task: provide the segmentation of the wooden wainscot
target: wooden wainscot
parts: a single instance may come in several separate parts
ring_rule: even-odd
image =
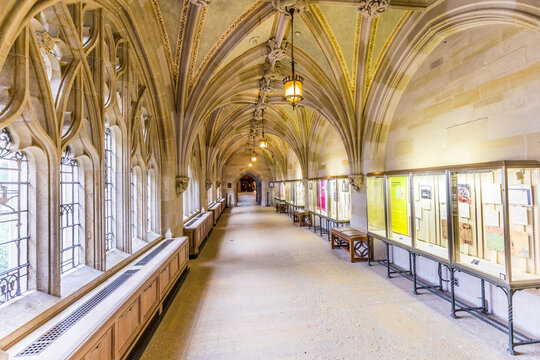
[[[125,359],[156,313],[161,311],[163,302],[188,266],[189,246],[187,237],[163,240],[126,266],[117,273],[48,321],[7,350],[9,358],[50,360],[66,359],[87,360],[110,360]]]
[[[203,243],[204,243],[213,227],[213,212],[206,212],[199,215],[185,224],[184,229],[184,235],[188,237],[189,241],[189,257],[193,259],[198,257],[202,248]]]
[[[217,223],[225,208],[225,199],[220,199],[209,207],[209,211],[211,211],[213,215],[213,225],[215,226]]]

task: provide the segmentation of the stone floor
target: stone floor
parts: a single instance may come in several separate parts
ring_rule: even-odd
[[[256,206],[256,193],[254,192],[241,192],[243,193],[238,193],[238,206],[241,207],[252,206]]]
[[[455,321],[449,317],[449,304],[431,294],[412,296],[410,281],[400,278],[386,280],[383,266],[368,267],[365,263],[350,264],[344,250],[330,250],[328,242],[305,229],[296,228],[287,216],[275,214],[271,208],[239,207],[225,212],[197,260],[190,261],[191,271],[143,355],[143,359],[194,359],[245,360],[265,359],[475,359],[540,359],[540,345],[518,348],[522,355],[513,357],[506,355],[506,335],[467,315]]]

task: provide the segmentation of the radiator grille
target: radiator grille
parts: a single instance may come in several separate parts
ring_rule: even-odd
[[[166,240],[157,247],[151,252],[142,259],[135,264],[135,266],[140,266],[145,265],[150,261],[166,247],[173,241],[170,239]]]
[[[138,271],[139,270],[128,270],[121,275],[87,301],[54,326],[44,334],[28,346],[22,351],[16,355],[17,357],[22,356],[30,356],[37,355],[44,351],[47,347],[60,337],[64,333],[73,326],[89,312],[106,298]]]

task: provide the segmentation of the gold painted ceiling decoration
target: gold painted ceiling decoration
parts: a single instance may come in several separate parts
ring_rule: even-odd
[[[235,148],[244,145],[249,139],[249,130],[260,123],[262,111],[266,109],[269,139],[275,136],[285,140],[300,158],[307,159],[304,136],[309,133],[310,121],[328,121],[341,136],[348,155],[352,174],[359,172],[361,145],[363,108],[374,78],[385,59],[388,48],[414,11],[424,11],[437,0],[183,0],[181,5],[175,0],[151,0],[158,21],[176,90],[178,121],[180,127],[176,135],[182,144],[178,153],[182,164],[184,155],[201,131],[212,143],[217,149],[216,157],[235,153]],[[304,100],[301,109],[309,108],[319,115],[307,118],[297,125],[282,107],[288,105],[283,100],[283,76],[290,73],[291,43],[294,36],[294,55],[297,61],[297,73],[305,79]],[[229,143],[223,136],[213,135],[215,125],[224,121],[230,125],[228,135],[237,140]],[[171,20],[163,21],[160,6],[170,9],[175,1],[176,29],[171,29]],[[291,35],[288,12],[294,8],[299,16]],[[225,107],[232,104],[239,109],[233,111],[235,118],[223,117]],[[177,35],[175,48],[170,45],[171,34]],[[185,171],[185,165],[180,165],[179,176]],[[226,152],[225,146],[233,147]]]

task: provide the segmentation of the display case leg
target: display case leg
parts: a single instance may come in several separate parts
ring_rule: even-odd
[[[442,264],[440,263],[438,263],[438,268],[439,284],[439,288],[441,292],[443,291],[443,287],[442,272]]]
[[[369,236],[367,236],[367,246],[368,258],[367,262],[368,266],[372,266],[371,261],[371,248],[370,244],[372,243],[372,238],[371,240]]]
[[[387,267],[387,278],[391,278],[390,269],[390,258],[389,243],[385,243],[386,245],[386,249]]]
[[[416,262],[416,256],[414,253],[410,252],[409,253],[409,257],[410,261],[412,256],[412,269],[411,267],[413,282],[413,293],[414,295],[418,295],[417,286],[417,281]]]
[[[507,292],[508,302],[508,326],[509,346],[507,352],[511,355],[516,355],[514,348],[514,336],[513,315],[513,298],[514,290],[510,289],[509,288]]]
[[[451,301],[451,317],[456,320],[456,310],[455,291],[455,270],[452,268],[450,268],[450,281]]]
[[[481,292],[482,310],[483,313],[487,313],[488,311],[487,307],[486,306],[485,288],[485,280],[483,279],[481,279]]]

